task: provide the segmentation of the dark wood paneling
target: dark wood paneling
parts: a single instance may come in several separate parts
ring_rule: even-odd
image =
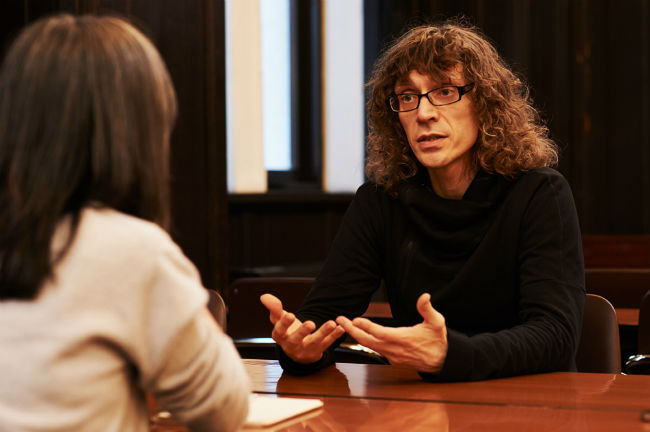
[[[25,6],[23,2],[15,1],[9,1],[2,4],[2,8],[0,14],[0,60],[2,60],[9,45],[25,22]]]
[[[589,268],[585,270],[585,286],[587,292],[600,295],[609,300],[615,308],[633,308],[638,309],[641,304],[643,296],[650,290],[650,269],[646,268]]]
[[[647,233],[650,220],[648,212],[648,183],[650,179],[648,168],[649,119],[648,112],[648,18],[647,1],[616,2],[609,0],[599,0],[595,6],[593,1],[581,0],[573,3],[574,30],[573,111],[572,145],[576,148],[571,162],[573,175],[569,178],[573,187],[584,233]]]
[[[650,235],[583,235],[582,238],[585,266],[587,268],[646,268],[650,267]]]
[[[282,194],[248,195],[231,196],[229,202],[229,232],[231,277],[253,274],[275,275],[288,274],[296,276],[316,276],[327,254],[340,225],[343,216],[352,198],[350,194],[323,194],[314,193],[297,195]]]

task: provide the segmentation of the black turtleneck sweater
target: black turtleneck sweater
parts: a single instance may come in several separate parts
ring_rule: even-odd
[[[585,292],[580,230],[571,191],[565,179],[555,170],[543,168],[528,172],[512,180],[479,172],[460,201],[444,199],[434,194],[426,172],[402,183],[397,198],[392,198],[374,183],[366,183],[359,188],[346,214],[322,272],[296,315],[302,320],[312,320],[318,325],[341,314],[350,318],[362,315],[383,278],[396,326],[410,326],[423,322],[416,309],[416,300],[424,292],[430,293],[433,307],[444,315],[448,331],[448,354],[440,374],[421,374],[425,379],[441,381],[476,380],[542,372],[575,370],[575,356],[581,326]],[[281,363],[288,372],[309,373],[332,363],[331,350],[316,364],[300,365],[281,355]]]

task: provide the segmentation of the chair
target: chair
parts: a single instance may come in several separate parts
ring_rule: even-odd
[[[643,297],[641,303],[639,315],[638,339],[637,346],[637,353],[650,354],[650,291],[647,291]]]
[[[582,330],[576,358],[577,371],[582,372],[611,373],[621,373],[621,357],[618,322],[615,309],[609,301],[603,297],[593,294],[586,294]]]
[[[643,297],[640,305],[637,346],[637,354],[629,357],[625,365],[625,371],[629,374],[650,374],[650,291],[647,291]]]
[[[292,312],[297,310],[308,293],[315,279],[307,277],[252,277],[236,279],[231,285],[228,300],[228,333],[232,338],[242,357],[272,359],[276,359],[275,342],[270,338],[273,327],[269,320],[269,312],[261,303],[260,296],[265,293],[270,293],[281,299],[284,309]],[[379,354],[357,343],[353,340],[347,339],[335,349],[334,358],[338,362],[388,364],[387,360]]]
[[[217,322],[222,328],[225,333],[227,330],[227,320],[226,307],[223,299],[220,294],[216,291],[212,289],[206,289],[209,295],[209,299],[207,307]]]

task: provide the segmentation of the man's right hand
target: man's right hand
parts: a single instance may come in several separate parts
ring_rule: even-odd
[[[324,351],[335,341],[344,334],[344,330],[332,320],[325,322],[317,331],[314,321],[307,321],[303,323],[292,313],[283,310],[281,301],[276,297],[270,294],[264,294],[259,298],[263,304],[270,312],[270,320],[274,327],[271,336],[275,341],[292,360],[304,364],[313,363],[321,359]]]

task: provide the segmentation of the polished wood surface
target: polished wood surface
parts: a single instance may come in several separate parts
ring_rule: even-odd
[[[650,376],[557,372],[475,382],[453,383],[429,383],[422,380],[414,370],[395,366],[354,364],[341,363],[310,376],[296,377],[284,374],[276,360],[244,360],[251,379],[253,392],[283,395],[306,396],[332,396],[352,398],[366,398],[429,402],[455,402],[494,405],[543,406],[551,408],[634,409],[650,408]]]
[[[254,392],[271,396],[294,397],[311,397],[321,399],[324,403],[323,408],[262,430],[287,431],[363,431],[367,430],[496,431],[536,431],[559,430],[584,431],[650,431],[650,424],[641,420],[641,412],[650,408],[650,376],[573,373],[560,372],[465,383],[425,383],[414,370],[395,366],[352,364],[340,363],[309,376],[298,377],[284,374],[276,360],[244,360]],[[180,432],[179,425],[168,421],[152,426],[152,430],[162,432]]]
[[[511,432],[554,431],[585,431],[594,432],[631,431],[648,431],[648,424],[641,422],[638,413],[633,411],[564,410],[538,406],[531,407],[521,406],[498,406],[457,403],[433,403],[390,400],[360,399],[345,399],[330,397],[322,397],[324,404],[323,408],[269,428],[246,430],[295,432],[381,431],[425,431],[440,432],[463,431]]]
[[[430,431],[434,432],[473,431],[518,432],[524,430],[528,432],[537,431],[553,431],[557,430],[601,432],[621,431],[632,432],[648,431],[648,424],[640,421],[638,413],[632,411],[566,410],[543,407],[473,405],[452,402],[446,403],[432,403],[392,400],[360,399],[347,399],[332,397],[319,397],[324,403],[322,408],[314,411],[266,428],[244,428],[245,431],[325,432],[356,431]],[[188,432],[180,424],[152,425],[151,432]]]

